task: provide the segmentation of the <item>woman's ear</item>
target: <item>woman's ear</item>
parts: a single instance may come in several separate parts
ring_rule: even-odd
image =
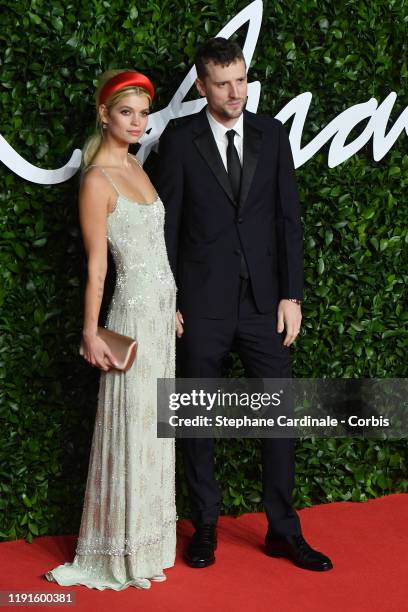
[[[108,110],[105,104],[101,104],[99,107],[98,111],[99,113],[99,118],[102,125],[107,124],[109,120]]]

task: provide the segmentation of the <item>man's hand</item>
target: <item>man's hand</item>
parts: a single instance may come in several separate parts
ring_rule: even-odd
[[[299,333],[302,319],[301,306],[286,299],[283,299],[279,301],[277,317],[277,332],[282,333],[286,327],[286,335],[283,344],[285,346],[290,346],[296,338]]]
[[[184,322],[181,312],[177,309],[176,316],[176,334],[179,339],[183,334],[184,330],[183,328]]]

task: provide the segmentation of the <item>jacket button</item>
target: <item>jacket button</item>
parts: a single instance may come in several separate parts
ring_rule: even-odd
[[[238,223],[242,223],[243,221],[242,217],[238,217],[237,220]]]

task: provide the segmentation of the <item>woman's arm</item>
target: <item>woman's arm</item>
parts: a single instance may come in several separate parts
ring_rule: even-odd
[[[115,360],[106,343],[97,336],[97,328],[107,269],[107,220],[109,200],[109,192],[106,187],[106,180],[97,174],[98,171],[91,170],[85,177],[81,186],[79,197],[79,212],[81,229],[87,260],[87,279],[84,298],[84,313],[83,332],[84,354],[85,359],[94,365],[106,371],[115,365]]]

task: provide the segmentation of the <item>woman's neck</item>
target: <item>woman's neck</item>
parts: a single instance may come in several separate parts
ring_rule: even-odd
[[[129,154],[128,147],[129,149],[127,142],[125,145],[110,141],[105,141],[100,147],[96,157],[99,163],[107,166],[116,167],[129,167]]]

